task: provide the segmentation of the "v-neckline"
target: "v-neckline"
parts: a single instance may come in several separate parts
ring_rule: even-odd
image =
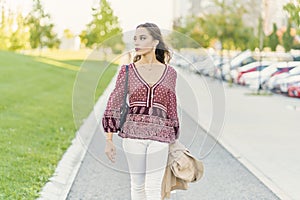
[[[136,67],[135,63],[131,63],[133,64],[134,72],[135,70],[136,74],[138,77],[147,87],[152,88],[161,82],[165,76],[166,72],[167,72],[168,66],[167,64],[163,64],[165,65],[165,68],[161,76],[156,83],[155,82],[152,86],[146,81],[145,80],[140,74],[138,71],[137,67]]]

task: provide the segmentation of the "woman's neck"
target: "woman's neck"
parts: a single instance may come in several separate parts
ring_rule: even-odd
[[[155,53],[154,53],[150,52],[152,53],[146,54],[141,56],[141,58],[138,62],[141,64],[147,64],[160,63],[156,58],[156,57]]]

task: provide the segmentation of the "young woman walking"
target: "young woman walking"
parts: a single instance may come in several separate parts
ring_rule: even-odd
[[[118,73],[116,85],[109,97],[102,121],[103,128],[106,133],[106,144],[105,151],[109,159],[115,163],[116,150],[112,139],[115,132],[122,138],[122,144],[127,160],[130,173],[131,183],[131,200],[157,200],[161,199],[161,185],[167,163],[169,144],[174,142],[179,136],[179,124],[177,112],[176,90],[175,90],[177,74],[174,68],[168,64],[170,57],[170,53],[166,45],[163,40],[161,32],[158,26],[152,23],[145,23],[137,26],[134,37],[135,52],[136,52],[133,62],[128,64],[128,88],[129,104],[130,108],[125,122],[121,130],[119,129],[120,119],[120,108],[123,102],[126,71],[126,65],[123,65]]]

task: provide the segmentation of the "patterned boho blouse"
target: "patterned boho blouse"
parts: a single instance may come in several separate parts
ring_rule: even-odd
[[[177,112],[177,104],[175,87],[176,85],[177,73],[174,68],[169,65],[165,65],[165,69],[162,76],[160,78],[154,85],[150,86],[140,75],[134,63],[128,64],[128,87],[129,103],[130,109],[122,130],[119,129],[120,115],[120,108],[123,102],[126,71],[126,66],[122,65],[116,80],[116,85],[109,97],[108,101],[102,120],[102,124],[105,132],[119,132],[118,135],[124,138],[149,139],[168,143],[172,143],[179,137],[179,124]]]

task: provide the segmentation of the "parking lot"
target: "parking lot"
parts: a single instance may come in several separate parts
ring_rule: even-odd
[[[300,51],[294,51],[293,53],[275,52],[252,52],[248,50],[247,51],[231,53],[231,56],[220,55],[214,52],[211,52],[206,55],[203,55],[203,50],[199,51],[198,55],[193,52],[189,53],[177,53],[176,59],[174,59],[174,64],[181,67],[195,72],[202,75],[225,81],[231,83],[241,85],[251,89],[254,92],[271,92],[285,95],[286,96],[300,98]]]

